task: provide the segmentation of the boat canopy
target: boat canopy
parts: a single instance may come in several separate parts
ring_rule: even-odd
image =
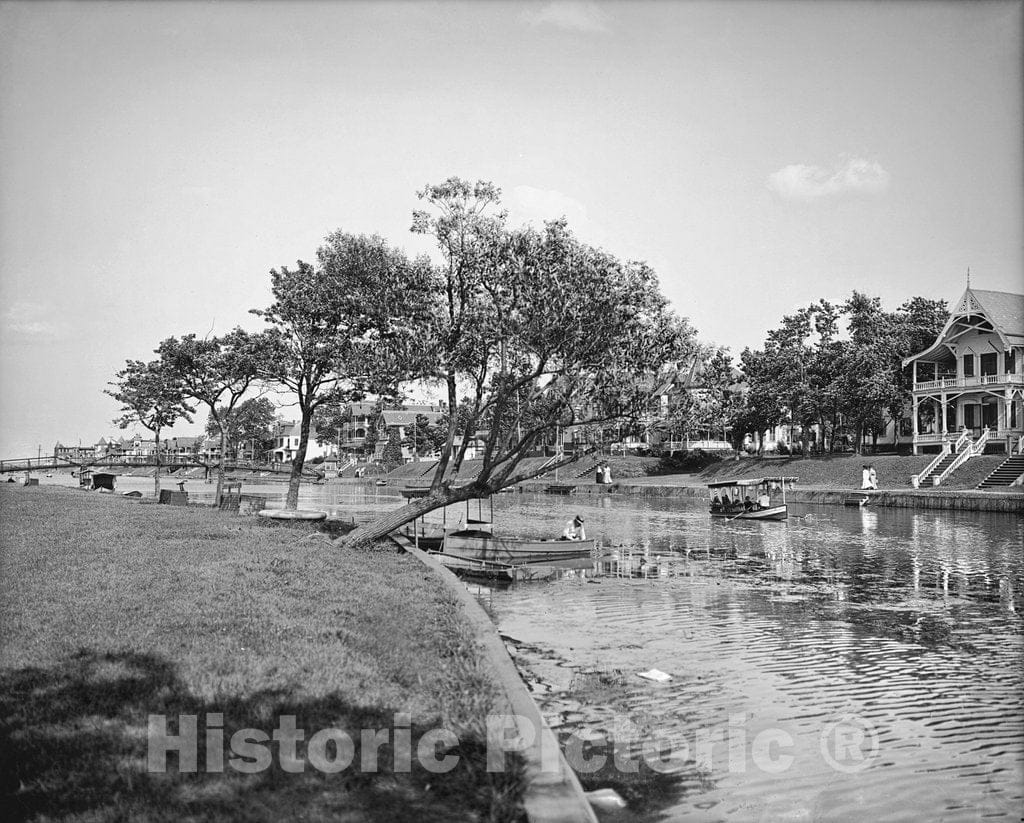
[[[718,481],[706,484],[709,489],[732,487],[753,487],[761,485],[767,482],[766,479],[757,478],[753,479],[746,478],[744,479],[739,479]]]

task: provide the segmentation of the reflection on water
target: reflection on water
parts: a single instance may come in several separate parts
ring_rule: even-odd
[[[630,805],[608,819],[730,820],[1017,819],[1024,806],[1024,633],[1018,609],[1024,568],[1022,521],[1011,516],[955,512],[797,507],[788,524],[711,521],[698,503],[613,499],[552,507],[550,499],[521,497],[502,505],[498,520],[515,531],[547,533],[569,513],[582,508],[589,530],[622,553],[636,552],[669,571],[652,579],[614,578],[516,586],[489,596],[502,632],[518,646],[517,660],[589,788],[615,787]],[[653,667],[674,675],[666,685],[640,680],[635,674]],[[640,763],[636,772],[618,768],[612,760],[617,739],[624,763]]]

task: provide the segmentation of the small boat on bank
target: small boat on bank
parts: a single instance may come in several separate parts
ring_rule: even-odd
[[[439,561],[458,573],[496,576],[500,578],[521,579],[524,575],[523,569],[587,569],[592,567],[596,550],[596,540],[535,539],[495,535],[493,529],[493,502],[489,497],[490,517],[484,516],[481,498],[466,500],[465,515],[449,527],[446,506],[443,523],[425,523],[419,518],[399,532],[404,538],[422,550],[434,553]],[[424,490],[413,487],[402,492],[407,499],[423,496]],[[472,500],[476,500],[476,512],[471,508]]]
[[[797,478],[793,477],[779,477],[777,478],[750,478],[718,481],[707,484],[711,498],[709,512],[711,518],[778,521],[788,519],[788,510],[785,497],[787,484],[791,489]]]
[[[569,568],[578,568],[583,560],[585,566],[591,565],[597,542],[593,540],[535,540],[500,536],[478,530],[465,530],[444,535],[443,553],[460,559],[512,565],[536,564]]]

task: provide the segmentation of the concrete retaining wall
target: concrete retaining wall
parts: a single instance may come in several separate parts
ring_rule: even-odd
[[[868,495],[872,506],[1022,513],[1024,509],[1024,492],[993,492],[966,490],[921,489],[871,491],[830,489],[798,489],[786,493],[787,502],[832,505],[843,505],[846,498],[852,495]],[[591,495],[624,494],[645,497],[664,497],[707,498],[707,489],[703,487],[674,485],[634,484],[625,481],[608,486],[586,484],[577,486],[574,493]],[[522,491],[541,492],[542,486],[523,483]]]
[[[846,498],[852,495],[867,495],[871,506],[1004,512],[1024,512],[1024,494],[1010,493],[991,493],[976,491],[913,491],[807,490],[797,489],[786,493],[787,501],[793,503],[843,505]],[[612,488],[614,492],[651,497],[686,497],[707,498],[707,489],[693,487],[642,485],[623,485]]]
[[[496,680],[505,692],[512,710],[523,727],[519,734],[534,743],[522,751],[526,769],[525,810],[530,823],[597,823],[597,819],[575,774],[562,755],[558,742],[522,680],[491,620],[480,604],[457,577],[434,558],[413,546],[410,540],[393,534],[391,539],[436,574],[462,603],[467,618],[473,626]]]

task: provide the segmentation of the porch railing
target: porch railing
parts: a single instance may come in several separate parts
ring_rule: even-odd
[[[981,385],[1006,384],[1024,384],[1024,374],[1006,373],[1008,374],[994,374],[965,377],[949,377],[926,381],[916,382],[913,385],[914,390],[929,390],[947,388],[958,388]]]

